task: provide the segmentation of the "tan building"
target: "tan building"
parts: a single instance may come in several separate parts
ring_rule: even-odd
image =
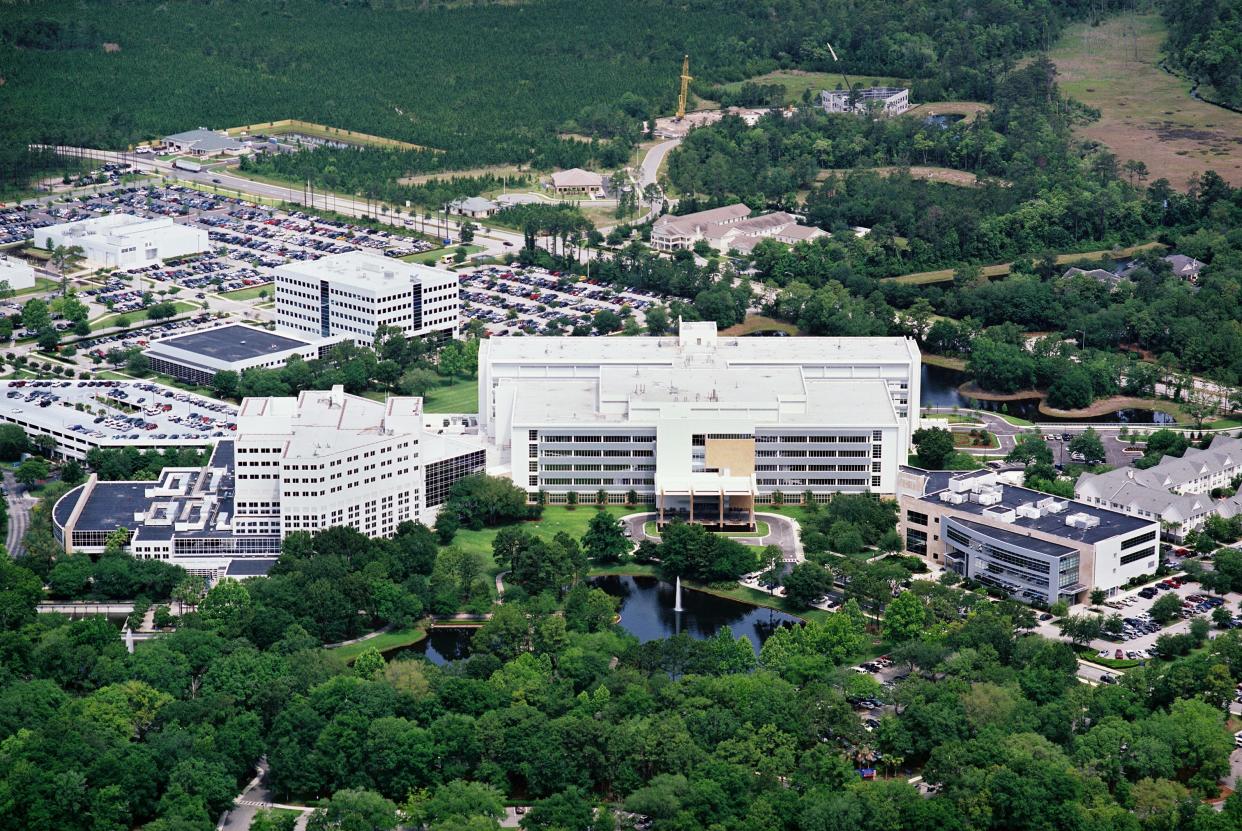
[[[1092,589],[1099,588],[1111,595],[1136,576],[1155,572],[1160,560],[1160,526],[1157,522],[1003,483],[994,471],[982,470],[959,473],[902,467],[898,477],[899,525],[906,550],[968,578],[1001,589],[1022,602],[1084,602]]]
[[[691,248],[699,241],[706,241],[713,249],[723,252],[734,250],[748,252],[763,239],[772,239],[789,245],[826,236],[825,232],[818,228],[798,224],[797,216],[784,212],[773,212],[751,217],[749,208],[741,203],[681,216],[665,215],[658,218],[652,226],[651,247],[661,251],[672,251]]]
[[[593,172],[583,170],[579,168],[556,172],[551,175],[551,187],[559,195],[579,195],[595,197],[604,195],[603,180],[601,175]]]

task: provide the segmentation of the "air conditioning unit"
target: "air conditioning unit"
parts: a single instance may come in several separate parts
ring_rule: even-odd
[[[1076,512],[1065,517],[1065,525],[1080,529],[1087,529],[1099,526],[1099,518],[1084,512]]]
[[[999,504],[1002,501],[1003,495],[1001,488],[997,487],[979,491],[976,497],[976,501],[981,505],[990,506]]]
[[[939,496],[942,502],[958,505],[965,503],[967,499],[966,495],[962,493],[949,491],[942,491]]]
[[[1024,518],[1037,519],[1042,516],[1042,510],[1038,505],[1028,502],[1019,506],[1016,510],[1018,515]]]
[[[1059,513],[1065,510],[1067,504],[1065,501],[1059,500],[1053,497],[1045,497],[1036,503],[1043,512],[1051,514]]]

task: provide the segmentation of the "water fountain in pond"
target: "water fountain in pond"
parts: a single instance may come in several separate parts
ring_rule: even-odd
[[[680,577],[679,575],[676,579],[674,611],[679,613],[684,611],[682,603],[682,590]]]

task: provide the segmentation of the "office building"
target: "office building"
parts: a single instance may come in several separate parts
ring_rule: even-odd
[[[856,88],[852,90],[825,90],[820,93],[820,107],[829,113],[861,113],[878,112],[887,115],[899,115],[910,109],[909,88],[873,87],[871,88]]]
[[[196,385],[209,386],[219,371],[233,371],[239,373],[252,368],[276,369],[283,367],[294,355],[306,361],[322,358],[335,346],[346,339],[339,336],[326,338],[303,338],[273,333],[257,327],[241,324],[228,324],[223,326],[170,337],[154,341],[144,352],[150,360],[153,370]]]
[[[1242,497],[1236,495],[1222,499],[1212,499],[1211,491],[1230,487],[1234,478],[1242,475],[1242,440],[1218,435],[1207,449],[1190,448],[1181,457],[1167,456],[1156,466],[1143,470],[1132,467],[1120,468],[1100,474],[1083,473],[1075,483],[1075,496],[1084,502],[1162,523],[1166,538],[1180,543],[1191,530],[1199,529],[1212,514],[1230,518],[1242,512]]]
[[[126,213],[114,213],[72,222],[34,229],[34,246],[49,250],[61,246],[81,246],[86,266],[93,268],[130,268],[209,251],[208,231],[175,223],[171,217],[146,218]]]
[[[7,284],[8,289],[17,292],[32,288],[36,285],[34,268],[24,260],[0,254],[0,280]]]
[[[173,152],[203,157],[222,155],[238,156],[247,152],[247,145],[230,137],[224,131],[214,131],[202,128],[166,136],[164,142],[167,148]]]
[[[360,251],[327,256],[317,260],[292,262],[274,269],[276,326],[282,330],[316,338],[343,337],[363,346],[371,347],[377,327],[384,325],[398,328],[409,338],[419,336],[456,337],[460,330],[460,305],[457,275],[452,272]]]
[[[611,502],[622,502],[631,490],[669,517],[678,516],[716,523],[748,522],[755,505],[771,503],[777,491],[793,502],[809,491],[818,500],[837,492],[894,493],[898,463],[909,447],[911,401],[917,414],[919,351],[912,341],[901,338],[729,338],[718,336],[714,323],[682,323],[677,337],[616,339],[541,337],[489,339],[480,348],[480,425],[510,468],[514,482],[532,494],[544,490],[552,503],[565,501],[569,492],[592,497],[602,488]]]
[[[1022,602],[1085,602],[1091,590],[1098,588],[1112,595],[1133,578],[1155,572],[1160,559],[1160,526],[1157,522],[1003,483],[993,471],[957,473],[903,467],[899,479],[900,530],[907,550],[966,577],[1004,591]]]
[[[575,195],[595,197],[604,196],[603,177],[599,174],[578,168],[555,172],[551,176],[551,187],[559,195]]]
[[[136,557],[165,559],[208,577],[227,576],[236,568],[252,569],[275,557],[284,536],[301,530],[312,533],[341,525],[373,537],[391,536],[403,521],[429,521],[455,481],[485,469],[484,448],[467,436],[426,435],[420,398],[394,397],[383,402],[347,395],[339,385],[328,391],[304,392],[297,397],[245,398],[239,411],[236,438],[218,442],[208,464],[202,468],[165,469],[157,482],[97,482],[94,477],[65,495],[54,508],[56,537],[69,550],[101,552],[108,534],[120,526],[130,530],[128,547]],[[236,566],[235,560],[249,560],[250,565]]]

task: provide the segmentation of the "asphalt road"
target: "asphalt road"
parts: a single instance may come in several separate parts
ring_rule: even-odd
[[[23,488],[18,485],[11,470],[6,468],[3,472],[3,479],[7,493],[6,499],[8,511],[8,524],[5,542],[6,549],[12,557],[20,556],[22,550],[22,541],[29,523],[29,518],[31,503]]]
[[[732,537],[739,543],[756,546],[765,546],[774,544],[780,547],[786,563],[797,563],[805,559],[798,531],[798,524],[793,520],[782,515],[758,512],[755,519],[768,523],[770,533],[764,537]],[[658,541],[658,537],[653,537],[647,534],[644,529],[645,523],[657,520],[658,513],[646,512],[631,515],[623,519],[623,524],[630,529],[630,538],[637,543],[646,540]]]

